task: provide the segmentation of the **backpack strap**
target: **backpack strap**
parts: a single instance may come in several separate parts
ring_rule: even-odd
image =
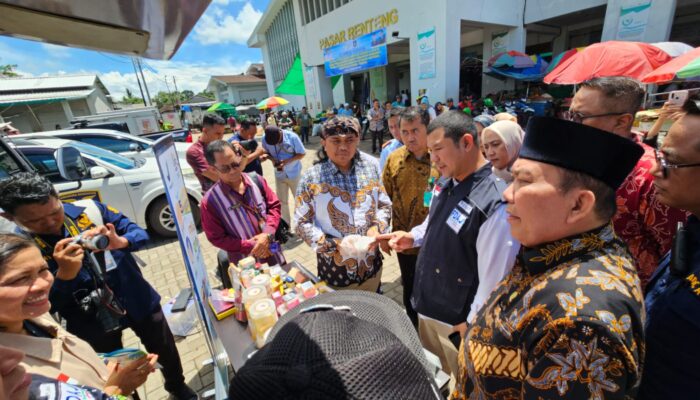
[[[248,176],[252,179],[258,188],[266,204],[267,204],[267,197],[261,180],[259,175],[255,172],[254,171],[252,172],[247,172]]]

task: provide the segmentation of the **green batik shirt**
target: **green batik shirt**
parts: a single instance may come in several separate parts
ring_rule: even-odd
[[[484,399],[630,399],[635,397],[641,377],[644,354],[644,318],[643,297],[634,263],[624,243],[615,235],[609,224],[592,231],[532,248],[523,248],[511,273],[500,282],[468,330],[460,354],[460,370],[453,398]]]

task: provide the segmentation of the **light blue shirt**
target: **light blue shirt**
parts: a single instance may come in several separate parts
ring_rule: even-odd
[[[351,117],[353,116],[353,112],[351,109],[347,108],[344,108],[339,110],[338,115]]]
[[[382,150],[380,154],[379,164],[380,168],[380,174],[383,174],[383,170],[389,155],[394,151],[398,149],[403,146],[403,143],[395,139],[391,139],[387,145]]]
[[[282,130],[283,134],[283,138],[282,142],[276,145],[270,145],[264,140],[262,141],[262,145],[266,152],[274,159],[280,161],[289,159],[298,154],[305,154],[305,149],[298,135],[292,131],[286,130]],[[300,160],[297,160],[287,165],[286,165],[283,171],[277,171],[275,168],[275,175],[277,179],[296,179],[300,177],[302,166]]]

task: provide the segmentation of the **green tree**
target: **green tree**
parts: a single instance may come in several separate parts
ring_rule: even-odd
[[[183,90],[181,93],[181,101],[186,101],[193,97],[194,97],[194,92],[190,90]]]
[[[4,65],[0,65],[0,76],[4,77],[5,78],[12,77],[16,77],[20,76],[19,74],[15,72],[16,67],[17,69],[17,64],[6,64]]]
[[[205,89],[197,94],[199,96],[201,96],[209,98],[213,100],[215,99],[215,95],[212,92]]]
[[[125,104],[135,104],[142,103],[142,99],[138,97],[135,97],[129,88],[126,88],[125,92],[126,92],[124,96],[123,97],[121,102]]]

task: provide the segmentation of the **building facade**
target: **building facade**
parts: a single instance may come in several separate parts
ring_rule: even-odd
[[[268,85],[266,81],[266,74],[263,64],[256,63],[250,65],[245,73],[236,75],[212,76],[209,81],[207,89],[215,95],[217,102],[224,102],[235,105],[247,105],[256,104],[269,96]]]
[[[39,132],[70,127],[72,121],[82,116],[92,115],[113,110],[113,103],[109,92],[96,75],[67,75],[51,77],[0,79],[0,115],[2,120],[9,122],[22,133]]]
[[[272,94],[282,78],[280,73],[289,69],[297,46],[303,64],[306,93],[305,101],[314,112],[344,102],[364,103],[370,98],[391,99],[405,90],[413,100],[419,94],[426,93],[433,102],[468,94],[484,95],[514,88],[514,81],[497,79],[483,74],[488,59],[497,52],[513,50],[534,54],[557,54],[566,50],[608,40],[635,40],[647,42],[680,41],[696,46],[700,46],[700,0],[439,0],[431,2],[416,0],[272,0],[249,40],[247,45],[261,48],[265,65],[274,65],[276,73],[267,76],[268,89]],[[386,66],[345,74],[334,86],[324,71],[324,49],[382,28],[386,29],[388,62]],[[641,29],[628,36],[622,26],[631,11],[640,14]],[[419,35],[434,33],[434,49],[426,63]]]

